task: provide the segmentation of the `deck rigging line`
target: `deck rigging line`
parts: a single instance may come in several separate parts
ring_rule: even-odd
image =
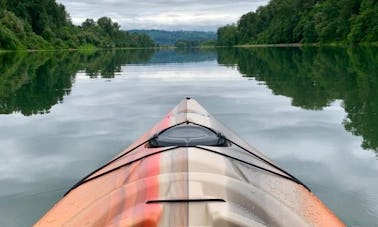
[[[221,155],[233,160],[246,164],[259,169],[281,177],[294,182],[301,185],[311,192],[310,188],[298,179],[291,174],[274,164],[255,153],[242,146],[235,142],[227,138],[224,139],[231,143],[272,167],[284,173],[285,174],[281,174],[276,172],[254,164],[232,156],[209,148],[210,146],[173,146],[145,155],[113,168],[98,175],[91,177],[90,176],[94,174],[100,170],[108,166],[131,152],[145,144],[150,142],[156,135],[161,133],[171,128],[184,124],[192,124],[204,127],[218,134],[215,130],[206,126],[192,122],[186,120],[177,124],[171,126],[165,129],[154,135],[154,136],[132,148],[123,154],[110,161],[97,169],[93,171],[78,182],[69,189],[64,195],[65,196],[73,190],[83,184],[98,178],[109,173],[131,164],[135,162],[143,159],[153,155],[161,153],[179,148],[187,148],[192,147],[200,149]],[[286,174],[287,176],[283,175]]]

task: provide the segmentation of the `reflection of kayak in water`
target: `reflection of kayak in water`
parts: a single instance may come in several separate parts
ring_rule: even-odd
[[[128,148],[104,166],[96,170],[72,187],[62,199],[43,217],[37,222],[35,226],[289,226],[324,226],[335,227],[344,225],[303,183],[274,164],[262,154],[251,147],[232,132],[217,121],[201,106],[195,100],[187,98],[179,104],[156,125]]]

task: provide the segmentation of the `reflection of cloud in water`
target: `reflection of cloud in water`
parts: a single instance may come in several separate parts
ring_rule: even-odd
[[[181,81],[204,80],[224,80],[229,79],[240,80],[240,74],[230,69],[223,69],[227,72],[220,73],[210,68],[209,69],[209,65],[216,65],[216,61],[208,61],[210,62],[192,63],[188,63],[184,65],[180,64],[164,64],[160,65],[146,66],[142,69],[140,67],[126,66],[125,67],[124,71],[128,72],[132,71],[133,73],[138,72],[138,74],[132,76],[135,78],[149,79],[153,79],[159,81],[163,81],[176,82]],[[179,65],[180,71],[176,70]]]

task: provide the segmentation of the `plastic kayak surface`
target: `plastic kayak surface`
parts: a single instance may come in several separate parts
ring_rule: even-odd
[[[277,166],[260,152],[253,148],[216,120],[200,105],[195,100],[187,98],[180,103],[158,123],[129,147],[102,167],[94,171],[72,187],[60,201],[37,222],[34,226],[182,226],[322,226],[345,226],[305,185],[293,176]]]

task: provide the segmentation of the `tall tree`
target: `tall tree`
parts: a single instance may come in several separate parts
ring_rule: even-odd
[[[237,37],[237,44],[260,43],[294,43],[298,42],[309,43],[352,42],[356,43],[361,42],[378,42],[378,5],[376,0],[275,0],[271,0],[268,5],[259,8],[254,12],[247,13],[240,18],[237,24],[235,33],[231,35],[232,29],[227,25],[218,29],[218,43],[225,45],[233,45],[236,43],[223,41],[232,39],[229,37]]]

